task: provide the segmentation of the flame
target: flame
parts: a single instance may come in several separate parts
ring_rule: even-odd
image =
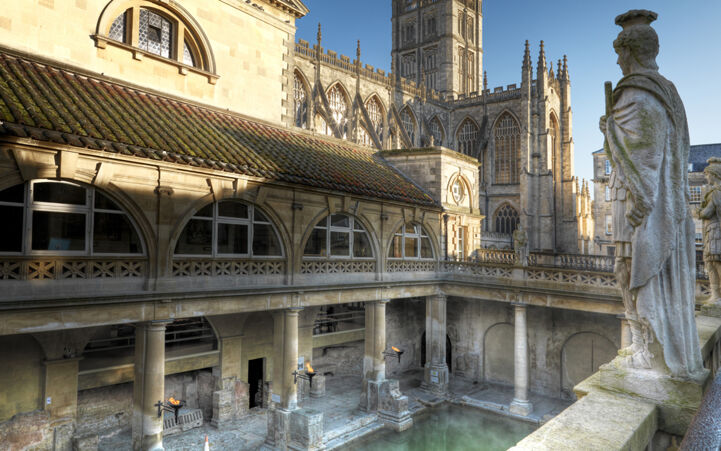
[[[176,400],[175,398],[171,396],[168,400],[168,401],[170,404],[175,406],[180,405],[181,401],[180,400]]]
[[[400,349],[399,349],[394,346],[391,347],[393,351],[397,353],[401,352]]]
[[[306,363],[307,372],[312,373],[314,373],[315,372],[311,365],[309,364],[311,363]]]

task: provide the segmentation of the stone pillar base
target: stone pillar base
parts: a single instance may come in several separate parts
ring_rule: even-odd
[[[217,428],[221,428],[227,423],[240,418],[247,414],[248,406],[249,385],[232,377],[222,381],[223,389],[219,390],[213,392],[212,403],[213,410],[212,415],[211,425]]]
[[[295,450],[323,450],[323,413],[310,409],[302,409],[288,410],[272,408],[267,411],[268,425],[268,431],[265,442],[259,449],[264,450],[290,449]]]
[[[290,427],[290,419],[291,411],[275,408],[269,408],[267,412],[267,434],[263,449],[286,449],[289,443]]]
[[[659,412],[659,430],[674,435],[683,436],[700,404],[706,386],[710,379],[708,370],[704,370],[703,374],[695,380],[681,379],[654,369],[635,369],[627,367],[623,356],[619,356],[609,363],[600,367],[600,385],[603,389],[638,399],[656,405]]]
[[[421,389],[437,394],[444,394],[448,392],[449,374],[448,366],[444,365],[434,366],[426,366],[424,369],[424,380],[421,385]]]
[[[509,407],[509,412],[515,415],[524,416],[528,416],[533,410],[533,406],[531,402],[526,400],[520,400],[514,398]]]
[[[402,395],[399,388],[399,381],[390,379],[378,382],[370,381],[369,388],[372,387],[378,394],[378,416],[384,422],[385,426],[398,432],[409,429],[413,423],[408,406],[408,398]]]

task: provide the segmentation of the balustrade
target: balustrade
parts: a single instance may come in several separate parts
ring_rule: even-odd
[[[0,280],[51,280],[84,279],[133,278],[146,276],[147,262],[145,258],[127,258],[69,257],[65,258],[51,257],[19,257],[8,257],[0,259]]]

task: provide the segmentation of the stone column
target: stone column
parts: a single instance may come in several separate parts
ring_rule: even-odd
[[[166,326],[171,321],[152,321],[136,325],[135,363],[133,429],[133,448],[143,450],[164,450],[162,441],[163,423],[162,413],[159,418],[157,403],[164,401],[165,357],[165,334]]]
[[[426,362],[424,372],[424,381],[421,387],[427,390],[438,393],[444,393],[447,391],[449,378],[449,370],[446,361],[446,309],[447,299],[444,293],[432,296],[428,296],[426,300]]]
[[[293,372],[297,371],[298,357],[298,321],[301,308],[290,308],[275,314],[274,343],[275,350],[273,366],[272,401],[278,407],[285,410],[293,410],[297,408],[297,384],[294,380]]]
[[[632,345],[632,336],[631,332],[630,325],[624,314],[617,316],[621,322],[621,349],[624,349]]]
[[[527,416],[532,412],[533,407],[528,398],[529,378],[528,349],[527,322],[526,324],[527,309],[526,304],[514,303],[515,316],[514,339],[515,356],[514,361],[514,377],[515,389],[514,398],[509,408],[510,412],[517,415]]]
[[[366,303],[365,308],[365,347],[363,365],[363,371],[362,388],[360,406],[366,410],[377,410],[377,396],[373,396],[369,391],[368,381],[379,382],[385,380],[385,357],[383,353],[386,349],[386,340],[385,317],[386,304],[391,300],[385,299],[384,300]]]

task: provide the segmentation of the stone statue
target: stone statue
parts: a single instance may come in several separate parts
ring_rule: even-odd
[[[628,368],[651,369],[676,377],[695,379],[704,375],[694,315],[695,266],[694,224],[685,200],[688,190],[687,165],[690,145],[687,121],[684,106],[673,84],[659,74],[655,59],[659,51],[658,35],[650,25],[657,17],[656,13],[644,10],[633,10],[617,17],[615,23],[623,28],[613,44],[624,76],[613,91],[610,113],[600,119],[600,127],[607,140],[606,150],[613,167],[610,184],[612,190],[613,236],[616,247],[615,269],[632,335],[632,346],[620,351]]]
[[[517,264],[524,266],[528,266],[528,238],[527,234],[520,223],[512,235],[514,249],[516,256],[517,260]]]
[[[708,160],[709,166],[704,170],[709,187],[698,212],[699,218],[704,220],[704,249],[703,256],[710,283],[711,297],[707,303],[721,307],[721,158],[715,157]]]

